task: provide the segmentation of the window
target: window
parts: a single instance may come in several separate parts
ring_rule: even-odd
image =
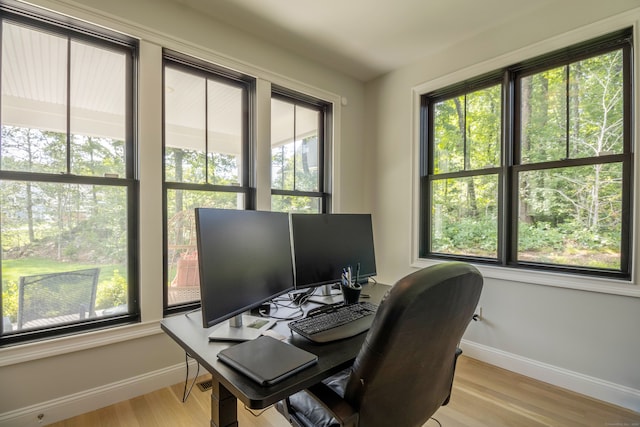
[[[431,252],[443,254],[482,257],[496,259],[498,255],[498,192],[501,173],[500,165],[501,153],[501,85],[494,84],[488,87],[433,102],[431,112],[434,129],[430,146],[433,172],[429,183],[432,211],[430,226]]]
[[[273,211],[305,213],[319,213],[328,212],[329,197],[325,190],[325,157],[327,126],[330,108],[328,104],[315,100],[303,100],[282,91],[275,90],[272,96],[271,107],[271,148],[272,152],[271,163],[271,203]]]
[[[137,224],[137,183],[134,175],[133,102],[136,47],[132,40],[93,27],[88,35],[85,23],[76,26],[67,19],[57,21],[48,15],[45,22],[3,10],[1,24],[2,32],[0,172],[0,222],[2,292],[0,342],[4,344],[42,338],[138,320],[136,248]]]
[[[165,211],[165,307],[183,307],[200,303],[194,211],[195,207],[210,207],[230,209],[248,209],[253,207],[253,192],[249,184],[250,170],[249,145],[249,98],[252,81],[239,75],[194,60],[166,50],[164,62],[164,179]]]
[[[471,260],[510,266],[555,270],[628,279],[630,275],[632,154],[631,131],[631,30],[626,30],[422,96],[422,146],[420,255],[424,257]]]

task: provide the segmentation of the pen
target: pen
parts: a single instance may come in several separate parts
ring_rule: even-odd
[[[352,270],[351,266],[348,266],[348,285],[349,287],[353,287],[352,280]]]

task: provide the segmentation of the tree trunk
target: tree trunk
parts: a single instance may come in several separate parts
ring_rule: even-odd
[[[522,153],[528,152],[530,148],[530,139],[527,131],[531,118],[531,102],[532,78],[525,78],[521,80],[521,95],[520,112],[521,110],[520,123],[520,159],[516,159],[517,163],[521,161]],[[519,188],[518,209],[519,222],[529,224],[533,223],[533,219],[529,211],[528,199],[530,195],[529,186],[525,181]]]
[[[466,128],[466,104],[464,107],[460,101],[460,97],[453,98],[458,116],[458,122],[459,130],[464,142],[463,146],[464,166],[466,171],[470,166],[470,160],[467,151],[466,145],[467,141]],[[472,178],[468,180],[467,187],[467,197],[470,217],[478,217],[478,212],[475,188],[474,180]]]

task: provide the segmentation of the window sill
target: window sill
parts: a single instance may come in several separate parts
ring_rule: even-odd
[[[474,264],[485,278],[497,279],[507,281],[577,290],[600,293],[634,297],[640,298],[640,286],[632,282],[603,278],[590,277],[579,275],[575,275],[542,271],[536,271],[503,267]],[[440,263],[441,261],[422,259],[416,259],[411,265],[411,267],[418,268],[422,268]]]
[[[0,367],[7,366],[88,349],[125,341],[162,333],[159,320],[141,323],[82,333],[74,335],[17,345],[0,349]]]

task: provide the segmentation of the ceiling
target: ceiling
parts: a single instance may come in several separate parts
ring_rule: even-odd
[[[317,61],[362,81],[367,81],[476,36],[505,22],[539,9],[548,8],[551,14],[554,0],[327,0],[320,1],[297,0],[173,0],[179,3],[310,59]]]

